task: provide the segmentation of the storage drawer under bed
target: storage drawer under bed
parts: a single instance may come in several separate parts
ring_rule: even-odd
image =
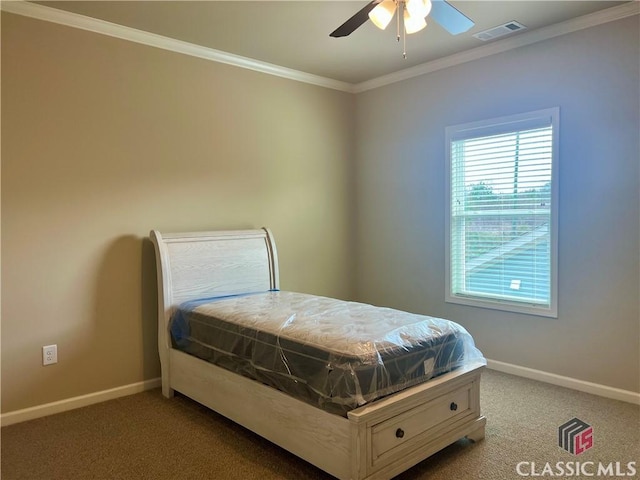
[[[480,375],[478,370],[452,382],[426,390],[419,401],[414,398],[407,402],[401,409],[397,409],[386,415],[371,415],[359,425],[359,439],[366,445],[365,454],[360,469],[367,471],[367,478],[388,478],[403,464],[414,463],[439,450],[458,438],[459,432],[480,419],[479,394]],[[452,439],[444,442],[445,437]]]
[[[472,409],[472,383],[446,394],[371,427],[371,462],[374,466],[390,457],[397,455],[402,455],[415,444],[421,444],[420,441],[439,430],[449,428],[459,420],[463,420],[470,415],[477,416],[477,412]]]

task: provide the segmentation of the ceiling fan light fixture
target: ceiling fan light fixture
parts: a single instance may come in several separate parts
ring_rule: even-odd
[[[368,15],[371,20],[379,29],[384,30],[388,25],[392,19],[394,15],[396,8],[396,4],[394,0],[385,0],[377,5]]]
[[[411,15],[409,11],[405,9],[404,18],[404,27],[407,34],[412,34],[417,32],[425,28],[427,24],[423,17]]]
[[[432,6],[431,0],[406,0],[406,10],[408,10],[412,17],[416,17],[425,18],[430,13]]]

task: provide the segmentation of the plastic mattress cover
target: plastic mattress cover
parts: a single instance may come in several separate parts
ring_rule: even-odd
[[[475,346],[473,338],[461,325],[448,320],[372,305],[286,291],[269,292],[204,299],[187,302],[179,307],[172,318],[170,330],[174,347],[230,370],[262,382],[330,412],[343,415],[350,410],[465,365],[487,364],[482,354]]]

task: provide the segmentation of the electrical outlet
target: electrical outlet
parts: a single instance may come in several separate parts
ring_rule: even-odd
[[[55,345],[42,346],[42,357],[43,365],[47,365],[54,364],[58,362],[57,353],[57,345],[53,344]]]

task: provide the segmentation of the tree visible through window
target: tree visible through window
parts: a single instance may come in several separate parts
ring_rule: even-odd
[[[456,126],[447,128],[447,143],[449,162],[448,229],[447,301],[553,316],[556,314],[556,226],[557,222],[556,161],[558,109],[552,109],[511,117]]]

